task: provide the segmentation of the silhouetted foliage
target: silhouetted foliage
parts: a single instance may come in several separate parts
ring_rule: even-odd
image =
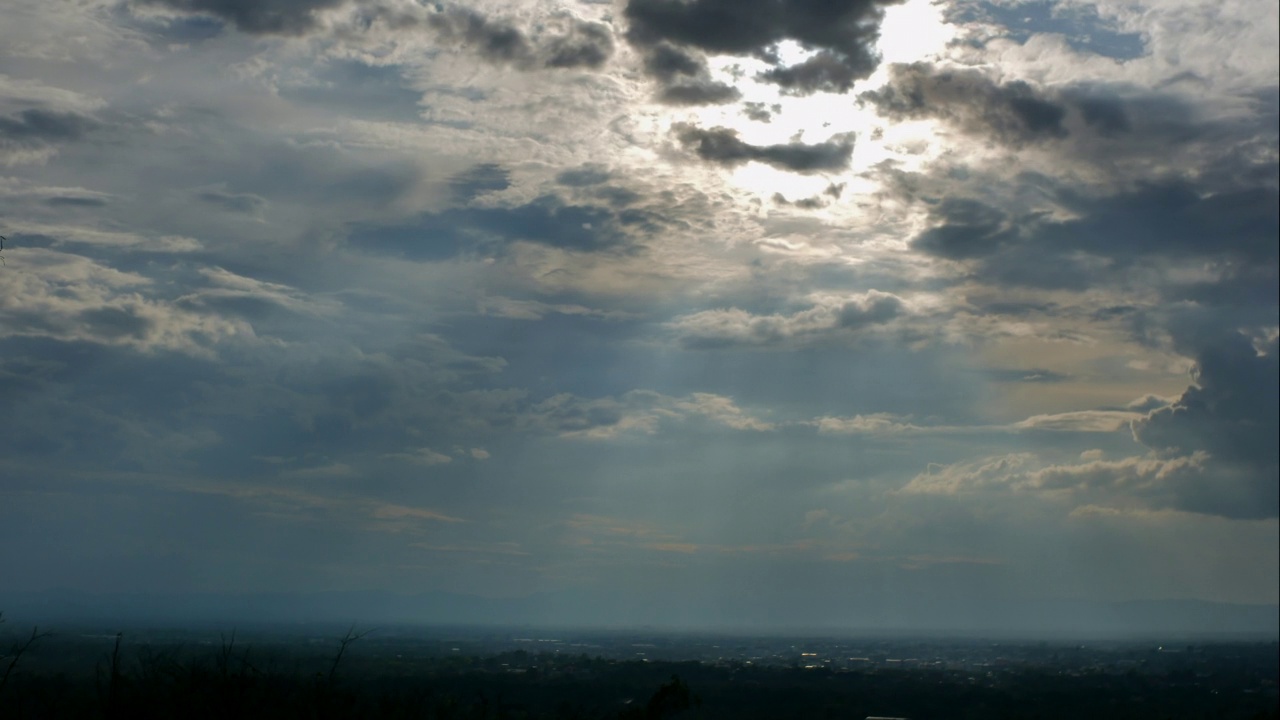
[[[1010,718],[1125,720],[1156,719],[1280,720],[1276,688],[1278,660],[1276,643],[1188,647],[1170,655],[1134,649],[1106,668],[1072,648],[1035,650],[1043,661],[987,667],[986,671],[938,666],[844,668],[755,664],[732,660],[705,663],[611,659],[578,653],[510,651],[479,654],[458,652],[452,642],[434,645],[400,637],[372,637],[351,629],[342,638],[292,637],[252,645],[236,634],[182,636],[189,644],[153,632],[158,641],[131,643],[132,634],[22,633],[16,641],[0,668],[11,667],[0,693],[0,719],[191,718],[268,718],[319,720],[355,718],[419,718],[427,720],[755,720],[779,718],[857,718],[884,715],[929,719]]]

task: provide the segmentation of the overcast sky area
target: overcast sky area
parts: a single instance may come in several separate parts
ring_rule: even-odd
[[[403,0],[6,0],[0,36],[0,352],[0,577],[9,592],[66,588],[91,593],[444,593],[537,604],[547,622],[962,625],[987,610],[1054,601],[1192,600],[1276,604],[1280,586],[1277,377],[1280,94],[1277,4],[1270,0],[485,0],[442,4]]]

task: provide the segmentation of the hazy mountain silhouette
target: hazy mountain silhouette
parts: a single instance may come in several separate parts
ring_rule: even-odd
[[[493,598],[451,593],[402,594],[365,592],[227,594],[211,593],[138,593],[96,594],[61,589],[42,592],[0,594],[0,609],[16,622],[181,625],[216,623],[282,624],[340,622],[464,625],[623,627],[650,626],[669,629],[757,632],[811,630],[833,633],[976,634],[1019,636],[1023,638],[1247,635],[1273,638],[1280,634],[1280,606],[1231,604],[1191,600],[1154,600],[1114,603],[1067,600],[982,603],[975,601],[950,603],[942,598],[895,602],[891,608],[869,604],[836,608],[799,604],[788,611],[808,618],[805,625],[778,622],[781,613],[748,607],[654,606],[646,611],[613,598],[569,592],[537,594],[514,598]]]

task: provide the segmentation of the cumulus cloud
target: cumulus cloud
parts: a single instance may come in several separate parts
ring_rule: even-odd
[[[838,135],[823,143],[807,144],[797,142],[772,145],[754,145],[741,140],[735,130],[722,127],[707,129],[681,123],[672,127],[682,145],[703,160],[723,166],[733,166],[751,162],[760,162],[781,169],[801,173],[814,173],[848,169],[853,149],[853,138],[848,135]]]
[[[668,325],[684,346],[693,349],[708,349],[741,346],[776,346],[792,341],[802,341],[867,331],[886,324],[909,312],[903,299],[889,293],[872,290],[860,295],[828,299],[808,309],[789,314],[757,315],[735,308],[702,311],[676,318]]]
[[[1228,512],[1245,516],[1275,517],[1280,511],[1280,452],[1276,440],[1280,435],[1280,384],[1279,347],[1274,339],[1260,350],[1241,333],[1222,333],[1201,346],[1196,354],[1195,383],[1170,405],[1155,410],[1134,425],[1134,438],[1166,456],[1184,457],[1200,453],[1208,455],[1207,466],[1224,476],[1205,484],[1196,504],[1208,511]]]
[[[985,491],[1039,492],[1052,491],[1070,492],[1078,502],[1123,504],[1136,501],[1154,507],[1235,518],[1275,518],[1280,512],[1280,465],[1276,443],[1280,370],[1275,340],[1260,351],[1245,336],[1224,333],[1198,353],[1194,384],[1179,398],[1144,415],[1135,411],[1086,411],[1036,416],[1015,424],[1010,429],[1085,432],[1111,432],[1130,426],[1135,439],[1151,449],[1151,453],[1108,461],[1095,452],[1081,457],[1087,462],[1076,464],[1047,464],[1033,454],[1023,453],[940,467],[917,476],[904,487],[904,492],[952,494]],[[1154,406],[1153,397],[1142,398],[1134,407]]]

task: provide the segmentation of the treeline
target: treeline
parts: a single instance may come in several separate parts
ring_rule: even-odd
[[[1005,673],[997,681],[960,671],[909,669],[848,672],[729,663],[619,661],[583,655],[515,651],[478,656],[415,656],[386,638],[367,639],[353,631],[340,638],[261,646],[227,636],[214,644],[191,647],[175,643],[130,643],[128,637],[47,636],[35,631],[5,639],[9,651],[0,664],[0,719],[215,718],[497,720],[569,719],[576,720],[749,720],[781,718],[861,718],[871,715],[953,720],[1007,718],[1051,720],[1072,718],[1280,720],[1274,684],[1238,673],[1145,675],[1140,673],[1064,674],[1041,668]]]

